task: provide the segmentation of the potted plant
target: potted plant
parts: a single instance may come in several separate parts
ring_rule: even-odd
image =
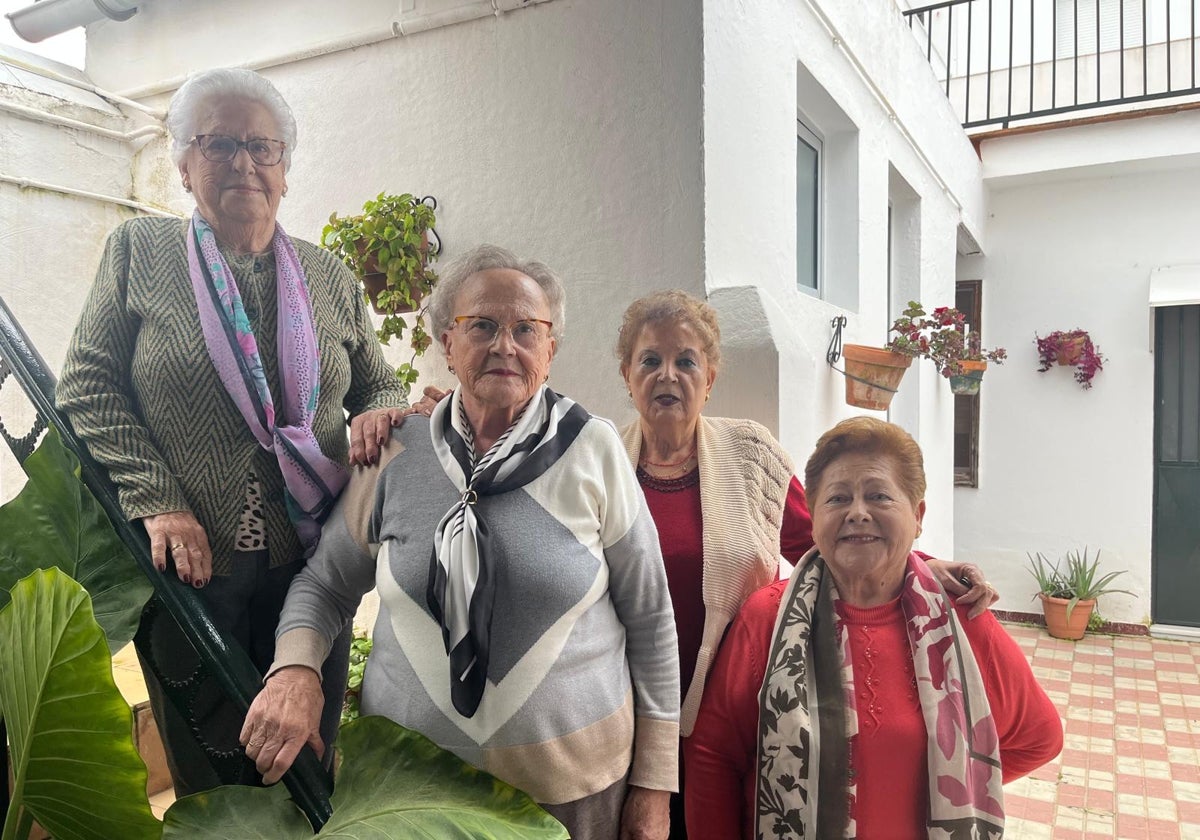
[[[1076,328],[1072,330],[1062,331],[1055,331],[1044,337],[1035,334],[1035,341],[1039,357],[1039,372],[1046,372],[1055,364],[1075,367],[1074,377],[1084,390],[1092,388],[1092,379],[1103,367],[1104,358],[1086,330]]]
[[[1081,554],[1078,550],[1066,554],[1061,563],[1050,563],[1040,552],[1029,556],[1031,574],[1036,580],[1039,590],[1035,597],[1041,598],[1048,632],[1056,638],[1078,640],[1084,636],[1099,595],[1112,592],[1131,594],[1128,590],[1114,588],[1109,584],[1125,570],[1118,570],[1099,576],[1100,550],[1090,561],[1086,547]]]
[[[413,195],[380,193],[376,198],[365,201],[361,214],[344,217],[332,214],[322,233],[320,244],[344,262],[358,277],[375,312],[385,316],[377,332],[380,342],[388,346],[392,338],[402,339],[408,325],[402,314],[417,312],[410,331],[409,342],[413,352],[411,359],[397,368],[397,376],[408,390],[416,380],[415,359],[424,353],[432,341],[425,328],[425,302],[438,280],[431,266],[440,252],[440,241],[434,229],[436,201],[431,195],[418,199]]]
[[[906,310],[893,323],[890,332],[895,334],[887,346],[894,352],[914,357],[927,358],[934,362],[940,374],[950,380],[951,388],[955,394],[977,394],[988,362],[1002,364],[1008,355],[1002,346],[988,350],[982,348],[979,333],[967,331],[965,314],[952,307],[939,307],[928,313],[918,301],[910,301]]]
[[[893,352],[889,349],[846,343],[841,349],[841,354],[845,361],[845,400],[849,405],[879,411],[886,410],[912,360],[911,356]]]

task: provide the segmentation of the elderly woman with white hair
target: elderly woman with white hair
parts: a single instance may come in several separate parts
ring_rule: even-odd
[[[136,217],[111,233],[68,352],[57,393],[59,404],[117,485],[124,513],[146,527],[155,564],[200,591],[216,624],[239,641],[261,669],[273,661],[275,628],[286,590],[319,536],[320,526],[347,478],[346,411],[371,434],[403,416],[404,397],[381,352],[357,283],[340,261],[315,245],[287,236],[276,218],[297,136],[291,109],[271,83],[251,70],[217,69],[195,75],[182,85],[171,102],[167,123],[183,188],[194,196],[197,207],[188,219]],[[242,717],[217,689],[204,688],[195,707],[197,732],[177,713],[149,668],[144,668],[152,705],[162,733],[177,795],[191,793],[220,784],[198,740],[213,753],[238,756]],[[195,653],[169,622],[157,622],[153,644],[159,662],[178,664],[186,675]],[[344,690],[349,633],[335,645],[324,684],[333,702]],[[321,736],[333,740],[339,711],[332,701]],[[243,781],[256,781],[253,764],[243,758]]]
[[[378,585],[381,606],[362,689],[362,713],[385,715],[529,794],[567,827],[574,840],[668,837],[668,794],[676,787],[680,669],[670,599],[656,531],[617,431],[545,385],[563,326],[563,288],[548,267],[484,245],[445,267],[429,314],[458,386],[426,418],[415,414],[396,430],[375,464],[356,471],[326,527],[317,552],[291,586],[280,621],[276,661],[241,735],[268,782],[280,777],[306,742],[315,744],[322,699],[318,672],[330,644],[368,590]]]

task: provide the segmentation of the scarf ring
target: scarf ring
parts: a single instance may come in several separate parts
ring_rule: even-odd
[[[349,477],[345,467],[323,454],[311,428],[320,392],[320,360],[306,278],[295,249],[282,228],[277,223],[272,242],[276,263],[276,283],[278,312],[277,347],[282,405],[276,406],[267,382],[255,334],[246,314],[233,273],[219,249],[212,228],[197,210],[191,220],[187,238],[189,271],[207,351],[223,385],[259,444],[276,456],[284,479],[286,509],[308,558],[313,553],[320,536],[320,526]]]
[[[760,693],[755,818],[756,840],[788,836],[815,838],[852,838],[856,835],[853,808],[856,792],[850,769],[850,746],[858,731],[849,641],[833,610],[836,587],[815,547],[798,564],[784,593],[775,625],[766,674]],[[998,736],[980,671],[950,601],[922,560],[910,553],[900,596],[928,738],[927,749],[930,812],[927,828],[930,840],[966,837],[995,840],[1004,834],[1003,795]]]
[[[450,668],[451,698],[458,713],[471,718],[477,710],[486,686],[490,649],[490,635],[498,564],[519,559],[502,557],[487,526],[487,498],[516,490],[545,473],[570,447],[591,417],[580,405],[543,385],[516,419],[486,453],[477,455],[474,445],[474,433],[466,415],[461,389],[455,389],[451,398],[441,400],[430,417],[431,438],[442,467],[461,495],[439,522],[434,534],[427,589],[427,604],[441,628]]]

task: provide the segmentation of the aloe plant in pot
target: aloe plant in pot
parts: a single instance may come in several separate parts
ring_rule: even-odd
[[[1029,570],[1039,586],[1036,596],[1042,601],[1048,633],[1057,638],[1077,640],[1084,636],[1099,595],[1110,593],[1134,594],[1127,590],[1115,588],[1110,584],[1125,570],[1117,570],[1100,574],[1100,550],[1091,560],[1086,546],[1082,553],[1077,550],[1069,552],[1058,562],[1052,563],[1039,552],[1029,556]]]

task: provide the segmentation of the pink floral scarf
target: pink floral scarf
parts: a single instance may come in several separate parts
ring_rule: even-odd
[[[209,356],[224,386],[258,442],[277,457],[284,480],[287,511],[308,557],[315,548],[320,535],[320,526],[349,477],[346,468],[323,454],[311,428],[320,393],[320,360],[306,278],[291,241],[277,223],[273,239],[278,309],[277,352],[283,404],[277,407],[268,386],[255,335],[246,313],[232,272],[218,247],[211,227],[196,210],[192,218],[187,239],[190,275]]]
[[[757,840],[782,837],[855,838],[853,807],[855,795],[848,745],[857,732],[853,671],[847,636],[834,614],[835,585],[815,547],[798,564],[784,593],[775,626],[766,675],[761,689],[755,823]],[[909,555],[901,596],[928,738],[929,800],[928,838],[1000,838],[1004,832],[1003,797],[998,735],[978,667],[949,599],[917,555]]]

